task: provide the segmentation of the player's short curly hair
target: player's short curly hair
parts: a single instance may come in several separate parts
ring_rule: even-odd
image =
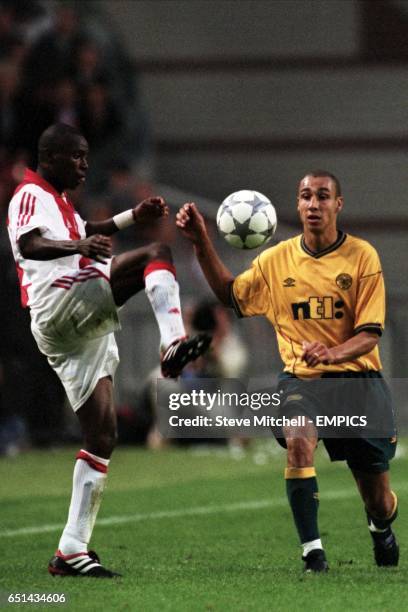
[[[342,191],[340,182],[338,178],[332,173],[328,171],[321,169],[317,169],[315,170],[309,171],[305,173],[301,180],[307,176],[318,177],[328,177],[334,182],[336,191],[336,197],[340,197],[342,195]]]

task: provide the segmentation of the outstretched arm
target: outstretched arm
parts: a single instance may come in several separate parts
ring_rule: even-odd
[[[224,265],[219,257],[209,236],[203,217],[194,203],[186,203],[178,212],[176,218],[176,223],[182,232],[184,236],[192,242],[198,261],[207,280],[214,293],[224,306],[232,307],[230,291],[234,278],[230,271]]]
[[[86,232],[87,236],[91,236],[95,234],[100,234],[109,236],[126,227],[135,224],[142,224],[161,217],[166,217],[169,212],[167,205],[162,197],[155,196],[145,200],[132,209],[120,213],[109,219],[95,222],[89,220],[86,224]]]

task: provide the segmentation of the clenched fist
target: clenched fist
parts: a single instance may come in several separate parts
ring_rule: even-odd
[[[137,205],[132,211],[135,223],[145,223],[159,218],[168,216],[169,210],[167,205],[162,197],[157,196],[148,198]]]
[[[181,230],[185,237],[195,244],[199,243],[207,235],[207,231],[204,219],[197,207],[195,203],[185,203],[179,210],[176,216],[176,224]]]

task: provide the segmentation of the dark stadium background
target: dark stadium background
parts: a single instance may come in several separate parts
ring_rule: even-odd
[[[298,231],[295,200],[297,180],[309,169],[324,168],[337,174],[342,183],[346,202],[340,227],[370,240],[377,248],[383,261],[387,290],[387,330],[381,345],[385,373],[393,378],[404,378],[408,356],[407,300],[408,296],[407,195],[408,2],[404,0],[193,0],[50,2],[0,1],[0,201],[1,209],[0,256],[2,337],[0,347],[0,452],[9,449],[8,442],[24,438],[24,424],[33,443],[52,443],[71,422],[60,409],[64,401],[60,387],[30,339],[28,314],[19,309],[16,278],[6,231],[7,203],[25,162],[35,163],[33,145],[41,127],[58,117],[85,127],[92,147],[90,179],[85,193],[73,196],[84,217],[107,214],[153,192],[166,196],[174,209],[185,201],[195,200],[213,222],[218,205],[227,194],[242,188],[257,189],[270,197],[278,210],[278,241]],[[122,312],[123,332],[118,336],[122,360],[117,379],[117,406],[135,407],[147,376],[157,365],[158,332],[146,298],[140,294]],[[208,290],[185,242],[168,226],[136,237],[131,229],[117,244],[117,251],[156,237],[168,239],[174,250],[183,301],[188,310],[200,297],[209,298]],[[280,368],[272,331],[263,320],[250,320],[236,326],[250,354],[246,374],[269,380]],[[244,268],[255,254],[233,250],[216,239],[223,258],[235,273]],[[61,57],[53,52],[56,13],[60,15],[60,29],[72,27],[76,37],[72,47],[60,48]],[[92,121],[102,105],[103,129]]]

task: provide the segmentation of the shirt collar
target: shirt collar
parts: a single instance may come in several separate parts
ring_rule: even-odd
[[[300,244],[303,251],[313,258],[318,259],[323,256],[328,254],[338,249],[344,242],[346,240],[347,234],[339,230],[338,229],[337,237],[336,241],[323,250],[318,252],[314,252],[310,250],[307,246],[305,242],[304,235],[301,236]]]
[[[26,167],[23,177],[23,183],[31,183],[37,185],[55,197],[61,198],[63,195],[58,192],[52,185],[36,172],[33,171]]]

